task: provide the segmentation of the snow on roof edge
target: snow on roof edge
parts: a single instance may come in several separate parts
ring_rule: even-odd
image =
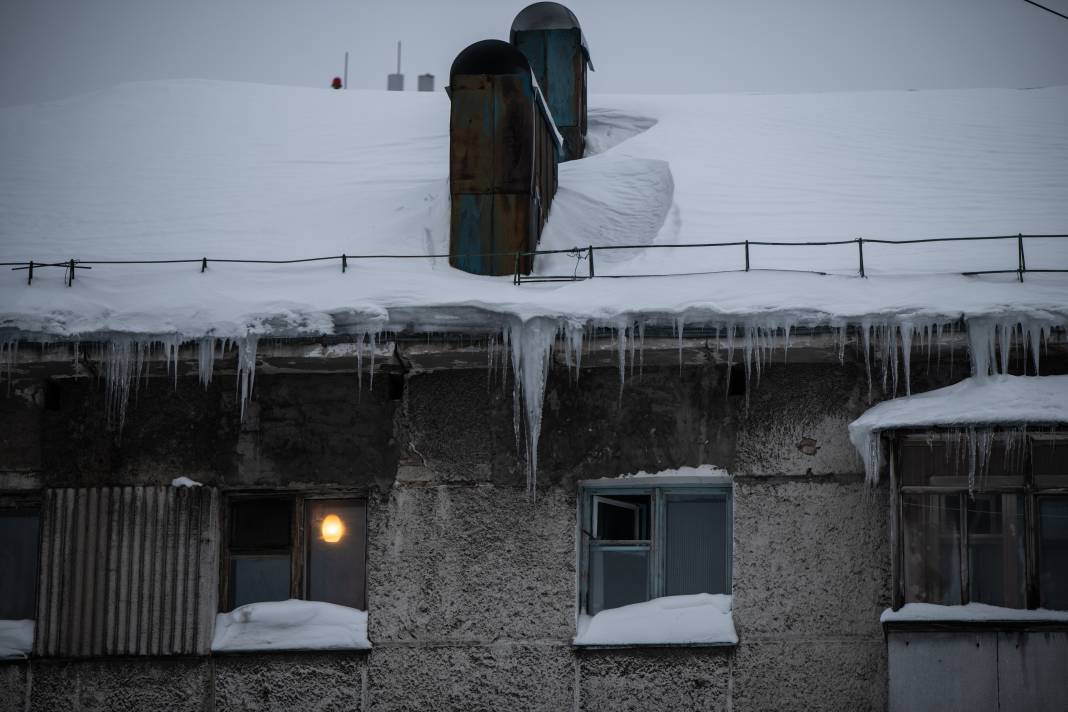
[[[849,437],[864,462],[867,481],[872,484],[878,481],[882,457],[879,433],[889,430],[920,427],[975,427],[1068,424],[1068,375],[1036,376],[999,375],[972,376],[952,385],[922,393],[881,402],[872,407],[849,425]],[[970,482],[974,477],[974,471],[968,474]]]

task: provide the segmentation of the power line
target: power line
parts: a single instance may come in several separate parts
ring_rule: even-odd
[[[1023,0],[1026,2],[1048,12],[1058,16],[1064,19],[1068,19],[1068,15],[1063,14],[1057,11],[1045,6],[1038,3],[1033,0]]]

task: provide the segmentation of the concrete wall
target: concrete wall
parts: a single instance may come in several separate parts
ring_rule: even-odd
[[[546,398],[537,500],[528,501],[512,425],[511,388],[488,382],[484,368],[408,374],[402,391],[384,377],[358,395],[353,374],[257,374],[252,417],[239,426],[232,378],[220,377],[207,391],[184,377],[175,392],[169,379],[151,379],[131,408],[121,441],[103,427],[101,387],[85,379],[64,380],[46,410],[43,381],[25,368],[11,397],[0,400],[0,491],[61,485],[167,481],[181,474],[225,488],[355,486],[369,495],[368,596],[370,653],[250,654],[206,657],[0,663],[0,707],[7,709],[184,709],[687,710],[885,710],[887,703],[887,655],[878,615],[890,602],[886,488],[866,489],[844,426],[867,407],[868,384],[862,363],[770,365],[749,392],[728,396],[723,365],[648,366],[620,391],[618,371],[590,367],[572,384],[565,369],[554,368]],[[576,485],[582,479],[702,463],[720,465],[735,474],[734,585],[737,648],[572,650],[576,599]],[[917,369],[916,383],[944,384],[949,376]]]

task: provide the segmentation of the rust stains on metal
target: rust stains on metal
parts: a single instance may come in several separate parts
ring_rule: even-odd
[[[473,44],[458,55],[450,72],[450,190],[451,196],[450,265],[479,275],[509,275],[518,270],[527,275],[533,267],[532,256],[519,254],[535,250],[557,186],[558,132],[536,85],[527,60],[520,51],[500,40],[487,40]]]
[[[593,70],[588,45],[577,18],[571,10],[556,2],[537,2],[527,7],[516,16],[511,27],[510,40],[526,57],[544,95],[557,127],[564,138],[564,145],[560,157],[563,161],[583,158],[587,131],[587,68]]]

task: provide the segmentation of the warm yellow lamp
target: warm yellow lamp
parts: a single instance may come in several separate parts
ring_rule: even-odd
[[[328,543],[336,543],[340,541],[345,532],[345,527],[339,516],[335,514],[329,514],[322,520],[321,529],[322,539]]]

